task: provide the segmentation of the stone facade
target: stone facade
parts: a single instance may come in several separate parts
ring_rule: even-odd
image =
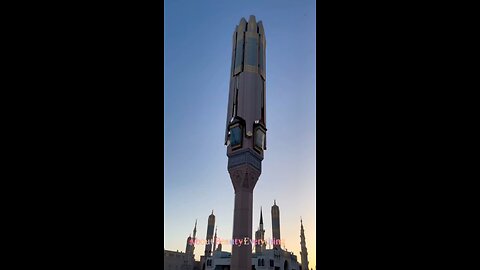
[[[164,268],[162,269],[169,270],[192,270],[194,267],[194,257],[191,255],[183,252],[164,250]]]

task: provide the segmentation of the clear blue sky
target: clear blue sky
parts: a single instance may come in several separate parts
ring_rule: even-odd
[[[267,42],[266,57],[267,146],[262,173],[254,191],[254,232],[258,227],[260,205],[262,206],[267,239],[271,237],[271,207],[275,198],[280,208],[281,236],[288,250],[294,252],[300,259],[300,216],[303,217],[311,267],[315,267],[315,189],[316,177],[315,160],[316,134],[315,101],[316,91],[315,58],[316,54],[315,1],[298,0],[294,1],[177,1],[167,0],[165,4],[164,68],[165,84],[164,104],[165,108],[165,213],[164,249],[185,251],[186,239],[191,232],[196,218],[198,218],[197,238],[205,239],[208,216],[214,208],[219,237],[230,240],[232,232],[234,193],[227,169],[227,160],[224,134],[227,105],[233,31],[243,16],[247,21],[250,14],[263,22]],[[195,252],[197,261],[204,250],[204,246],[197,246]],[[230,246],[224,246],[224,250],[231,251]]]

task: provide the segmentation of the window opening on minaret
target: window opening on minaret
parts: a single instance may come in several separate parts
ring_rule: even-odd
[[[237,116],[237,112],[238,98],[238,88],[236,88],[235,91],[233,105],[232,118],[236,117]]]
[[[259,59],[258,63],[258,67],[261,69],[263,69],[263,48],[262,35],[259,35],[259,43],[260,43],[258,47],[258,59]]]
[[[264,117],[265,113],[264,108],[265,94],[264,83],[262,80],[261,99],[261,119],[260,119],[263,124],[265,124],[265,120]]]
[[[245,46],[246,42],[245,37],[246,39],[245,33],[243,33],[242,52],[242,60],[241,58],[242,64],[242,71],[244,71],[244,66],[245,60],[244,62],[245,54]],[[247,28],[246,28],[244,29],[249,29]]]
[[[243,32],[237,34],[236,48],[235,51],[235,68],[238,68],[241,64],[242,68],[241,67],[240,71],[243,71],[243,64],[244,52],[244,48],[245,42]],[[239,72],[235,73],[234,71],[234,75],[238,73]]]

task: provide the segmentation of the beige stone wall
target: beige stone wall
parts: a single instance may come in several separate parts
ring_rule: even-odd
[[[185,253],[165,250],[164,251],[164,268],[162,269],[169,270],[192,270],[194,265],[194,258]]]

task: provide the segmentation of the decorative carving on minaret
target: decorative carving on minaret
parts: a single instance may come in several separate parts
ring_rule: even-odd
[[[241,190],[245,191],[252,192],[261,173],[254,169],[249,166],[241,166],[230,170],[230,174],[232,183],[234,187],[235,192],[237,192]]]

